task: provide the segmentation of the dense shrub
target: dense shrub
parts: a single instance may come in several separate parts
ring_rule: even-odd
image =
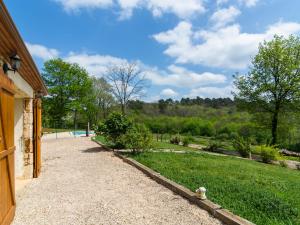
[[[247,125],[242,125],[239,129],[238,131],[239,135],[243,137],[244,138],[249,138],[256,132],[254,132],[255,130],[252,124],[245,124]]]
[[[275,161],[279,159],[279,154],[278,149],[275,148],[271,146],[267,146],[263,145],[264,146],[261,146],[260,152],[262,159],[263,162],[267,163],[271,163],[271,161]]]
[[[190,120],[186,120],[186,122],[185,120],[182,126],[182,128],[180,132],[183,133],[187,134],[188,133],[195,136],[195,135],[199,135],[200,133],[200,125],[199,121]]]
[[[299,143],[291,144],[287,146],[287,149],[291,151],[300,152],[300,141]]]
[[[206,123],[200,126],[200,131],[199,135],[204,136],[210,137],[214,135],[215,134],[215,130],[211,123]]]
[[[247,157],[251,158],[251,148],[250,144],[249,139],[246,139],[242,137],[237,137],[233,142],[233,146],[235,150],[239,152],[242,157]]]
[[[115,148],[123,148],[124,146],[122,139],[122,135],[126,134],[127,131],[132,128],[133,125],[131,120],[129,120],[126,116],[119,113],[112,113],[103,123],[99,125],[98,131],[103,133],[104,135],[107,139],[115,144]]]
[[[230,137],[231,136],[226,133],[220,133],[222,134],[218,134],[216,137],[216,139],[226,141],[224,140],[228,140]]]
[[[122,135],[122,136],[121,140],[123,145],[128,149],[132,149],[133,153],[139,153],[150,148],[152,143],[152,136],[148,128],[141,124],[136,124],[127,131],[126,134]]]
[[[191,136],[188,136],[184,137],[182,141],[183,145],[183,146],[187,147],[192,141],[194,141],[193,137]]]
[[[173,136],[170,140],[170,143],[173,144],[179,145],[181,141],[181,139],[180,135],[175,135],[177,136]]]
[[[204,148],[205,151],[216,152],[218,152],[219,149],[223,147],[223,146],[221,142],[216,140],[216,141],[211,140],[206,148]]]

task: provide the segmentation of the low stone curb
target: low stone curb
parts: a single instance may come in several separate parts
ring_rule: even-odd
[[[228,225],[255,225],[251,222],[234,214],[209,200],[201,200],[197,197],[195,193],[184,187],[166,178],[158,173],[138,162],[130,158],[128,158],[116,152],[99,142],[95,140],[93,140],[97,143],[102,147],[107,150],[113,151],[115,156],[121,159],[125,162],[133,166],[160,184],[171,190],[175,193],[187,199],[192,203],[209,212],[213,216],[218,219],[222,222]]]

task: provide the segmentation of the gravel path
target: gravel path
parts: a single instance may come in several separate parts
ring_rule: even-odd
[[[126,224],[134,225],[159,224],[181,224],[185,225],[208,224],[221,224],[218,220],[214,219],[205,211],[198,208],[179,196],[174,194],[169,190],[158,184],[133,167],[125,163],[110,152],[104,151],[95,143],[86,138],[43,140],[43,168],[40,178],[33,180],[22,192],[17,194],[17,207],[14,225],[33,225],[56,224],[63,225],[68,224],[76,225],[103,224],[107,225]]]

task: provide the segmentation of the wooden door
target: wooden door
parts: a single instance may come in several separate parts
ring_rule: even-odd
[[[0,70],[0,225],[7,225],[11,223],[14,217],[16,204],[15,199],[15,188],[14,165],[14,153],[15,149],[14,142],[14,90],[15,90],[13,82],[5,75]]]
[[[34,174],[33,174],[35,179],[36,178],[39,176],[41,169],[41,137],[42,131],[41,108],[41,99],[34,99],[33,106],[34,104]]]

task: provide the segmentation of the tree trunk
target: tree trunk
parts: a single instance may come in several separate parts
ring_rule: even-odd
[[[272,120],[272,140],[271,144],[274,145],[277,143],[277,135],[278,119],[279,111],[279,107],[276,106],[275,112],[274,112]]]
[[[121,110],[123,115],[126,115],[126,105],[125,104],[121,104]]]

